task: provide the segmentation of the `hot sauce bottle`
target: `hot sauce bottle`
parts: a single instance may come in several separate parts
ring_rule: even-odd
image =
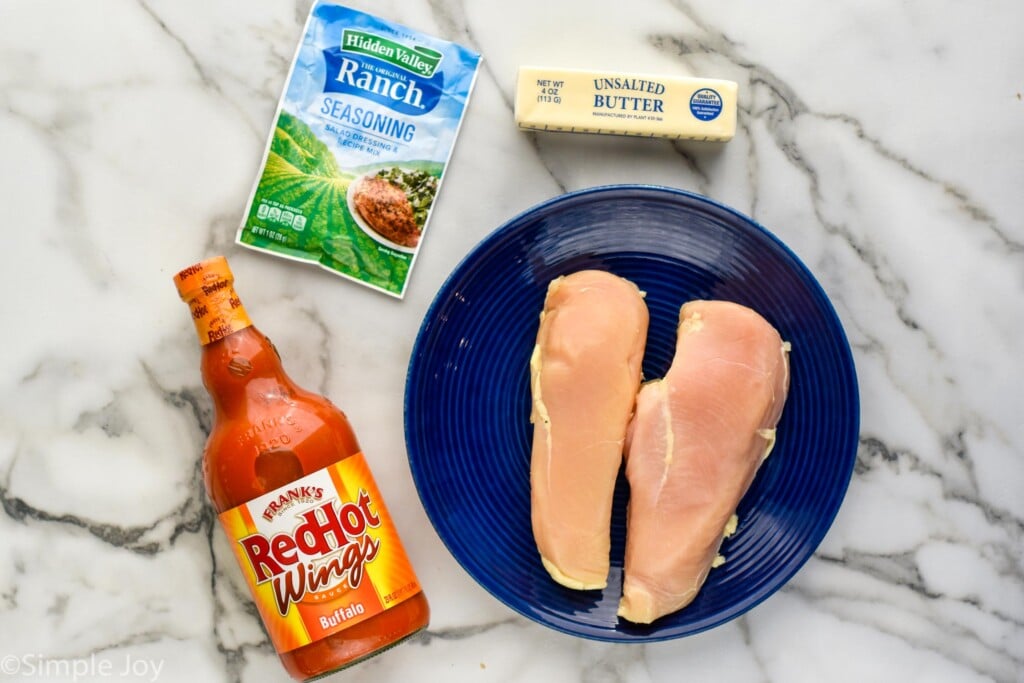
[[[232,274],[224,257],[215,257],[181,270],[174,279],[181,298],[189,305],[202,348],[201,373],[215,409],[213,424],[202,459],[206,488],[246,579],[270,637],[286,669],[297,680],[310,680],[360,661],[399,642],[426,627],[430,616],[427,602],[346,416],[326,398],[298,387],[284,371],[275,347],[252,323],[234,289]]]

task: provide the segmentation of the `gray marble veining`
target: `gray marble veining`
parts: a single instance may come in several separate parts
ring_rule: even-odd
[[[199,457],[211,418],[190,323],[169,279],[176,270],[212,253],[228,253],[249,312],[274,339],[295,378],[346,408],[373,466],[434,609],[431,628],[415,640],[330,680],[819,682],[823,681],[1024,682],[1024,362],[1024,228],[1019,205],[1024,179],[1024,46],[1018,35],[1024,12],[1020,2],[783,3],[641,0],[625,3],[352,1],[355,6],[473,47],[485,61],[407,298],[399,303],[330,276],[238,249],[232,242],[261,157],[274,109],[310,2],[156,0],[40,3],[0,0],[0,198],[6,242],[0,258],[6,333],[0,365],[0,679],[20,680],[286,681],[204,493]],[[422,511],[409,474],[402,435],[402,392],[409,353],[422,316],[447,274],[476,242],[509,217],[560,192],[617,182],[653,183],[698,191],[749,214],[784,240],[810,266],[831,298],[854,346],[862,398],[862,431],[856,470],[843,510],[815,556],[783,590],[736,621],[692,638],[641,646],[613,646],[570,638],[518,617],[473,582],[448,554]],[[725,145],[519,132],[511,121],[516,67],[524,63],[690,73],[736,80],[741,92],[738,135]]]

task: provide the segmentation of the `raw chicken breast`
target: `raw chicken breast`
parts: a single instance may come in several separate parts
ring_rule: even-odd
[[[531,360],[532,422],[534,426],[531,469],[532,526],[543,564],[554,580],[570,588],[583,590],[604,588],[609,570],[610,522],[614,485],[622,460],[623,443],[641,379],[641,366],[649,319],[641,291],[630,281],[602,271],[581,271],[556,279],[549,285],[536,344]]]
[[[771,447],[788,389],[788,346],[770,324],[750,308],[723,301],[693,301],[682,306],[674,360],[664,379],[644,384],[639,393],[626,456],[626,473],[630,485],[623,592],[618,615],[633,622],[645,624],[690,604],[707,577],[733,513]]]

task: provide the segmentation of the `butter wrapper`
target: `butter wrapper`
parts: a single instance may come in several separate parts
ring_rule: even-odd
[[[734,81],[651,74],[640,74],[524,66],[519,69],[515,105],[515,121],[521,129],[581,133],[590,133],[712,141],[727,141],[735,135],[738,87]]]

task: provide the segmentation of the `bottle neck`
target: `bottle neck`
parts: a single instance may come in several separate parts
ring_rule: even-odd
[[[188,301],[198,337],[203,349],[201,366],[204,384],[213,401],[218,414],[228,416],[244,410],[249,397],[257,394],[265,400],[286,399],[293,393],[294,385],[285,373],[273,344],[253,324],[229,279],[221,279],[204,286]]]
[[[227,417],[246,410],[247,403],[255,399],[263,403],[289,400],[298,389],[285,372],[276,349],[267,337],[251,324],[203,347],[201,370],[204,383],[218,413]]]
[[[252,322],[234,289],[230,279],[222,279],[198,289],[188,303],[200,344],[206,346],[252,326]]]

